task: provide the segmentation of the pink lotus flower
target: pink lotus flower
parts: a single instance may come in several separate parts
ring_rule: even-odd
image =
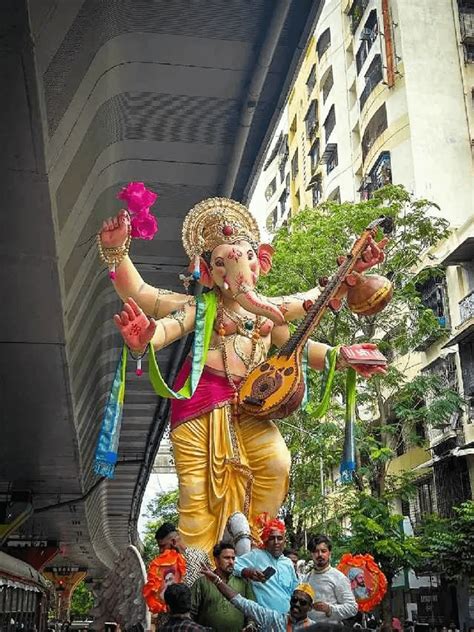
[[[139,213],[145,210],[147,212],[157,199],[158,195],[146,188],[143,182],[132,182],[123,188],[117,196],[120,199],[126,201],[128,209],[131,214]]]
[[[127,203],[128,209],[131,216],[131,237],[149,240],[153,238],[158,229],[157,221],[154,215],[150,214],[150,208],[159,196],[145,187],[143,182],[131,182],[121,190],[117,197]]]
[[[158,229],[157,221],[154,215],[153,215],[148,212],[142,212],[133,215],[131,221],[131,238],[138,238],[147,240],[151,240],[154,236]]]

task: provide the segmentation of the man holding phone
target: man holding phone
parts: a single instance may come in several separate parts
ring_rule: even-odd
[[[315,596],[312,587],[308,584],[302,583],[297,585],[291,596],[286,613],[280,613],[273,609],[265,607],[243,597],[232,589],[229,585],[222,581],[211,569],[203,568],[203,573],[209,581],[213,583],[222,595],[247,616],[255,620],[261,630],[277,632],[293,632],[313,629],[308,615],[312,609]]]
[[[286,528],[282,520],[274,519],[266,523],[261,536],[263,546],[259,549],[254,549],[236,559],[234,570],[235,575],[251,580],[257,603],[265,608],[276,611],[281,614],[288,614],[290,599],[298,583],[297,577],[291,560],[283,555]]]
[[[256,632],[257,627],[251,619],[246,618],[242,611],[231,604],[212,583],[207,580],[205,576],[201,576],[192,586],[192,602],[191,615],[193,619],[203,626],[207,626],[215,630],[226,630],[226,632]],[[235,549],[233,543],[222,541],[214,546],[213,553],[215,565],[213,576],[218,578],[234,591],[249,601],[254,601],[255,599],[251,584],[244,579],[233,575],[235,560]]]

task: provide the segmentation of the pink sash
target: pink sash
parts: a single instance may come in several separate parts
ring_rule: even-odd
[[[193,396],[187,400],[172,399],[171,404],[171,414],[170,421],[172,430],[182,423],[198,417],[215,408],[223,406],[232,400],[233,390],[226,377],[205,366],[200,380]],[[179,390],[184,384],[191,368],[191,360],[187,358],[177,376],[172,389]]]

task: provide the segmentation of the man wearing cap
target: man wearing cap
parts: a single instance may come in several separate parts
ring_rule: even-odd
[[[247,553],[236,558],[234,574],[251,581],[256,600],[259,605],[282,614],[288,614],[290,598],[298,582],[293,563],[283,554],[286,528],[284,523],[278,519],[266,520],[261,536],[262,548],[256,548]],[[263,574],[266,570],[273,574],[269,575]]]
[[[203,573],[234,606],[243,612],[245,616],[254,620],[262,630],[276,632],[293,632],[308,628],[312,623],[308,615],[313,606],[314,592],[311,586],[305,583],[298,584],[292,594],[289,605],[289,610],[284,614],[262,606],[241,596],[235,591],[210,569],[203,569]]]

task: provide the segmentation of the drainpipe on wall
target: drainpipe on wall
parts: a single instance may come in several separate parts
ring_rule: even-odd
[[[392,31],[392,22],[389,4],[389,0],[382,0],[382,9],[383,27],[386,59],[387,83],[388,88],[392,88],[395,83],[395,62],[394,47]]]

